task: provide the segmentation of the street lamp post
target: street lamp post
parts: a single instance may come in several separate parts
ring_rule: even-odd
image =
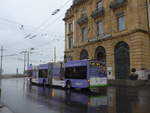
[[[2,75],[3,69],[3,52],[4,50],[2,45],[0,51],[1,51],[1,55],[0,66],[0,77]]]
[[[0,50],[1,52],[1,57],[0,70],[0,108],[4,106],[1,105],[1,78],[3,70],[2,63],[3,65],[3,52],[4,50],[2,45]]]
[[[25,75],[26,65],[26,51],[24,51],[24,73]]]
[[[27,62],[27,67],[29,67],[30,63],[30,53],[33,49],[34,51],[34,48],[31,48],[27,51],[23,51],[19,53],[24,54],[24,73],[25,75],[26,68],[26,64]],[[27,57],[27,58],[26,59],[26,57]]]
[[[32,52],[30,51],[34,50],[34,48],[30,48],[27,52],[27,67],[31,66],[30,65],[30,54],[32,54]]]
[[[23,66],[24,65],[23,67],[24,71],[23,69],[23,74],[25,74],[26,66],[26,55],[27,51],[21,51],[20,54],[23,54],[24,58]]]

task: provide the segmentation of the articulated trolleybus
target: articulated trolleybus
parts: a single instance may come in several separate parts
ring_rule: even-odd
[[[30,82],[37,83],[38,83],[38,66],[34,66],[30,65],[27,69],[27,74],[29,78]]]
[[[105,86],[107,86],[107,79],[106,68],[106,64],[104,62],[93,60],[78,60],[76,61],[70,61],[66,63],[65,64],[65,82],[66,88],[72,88],[70,87],[77,88],[95,88]]]
[[[44,84],[42,85],[48,85],[48,64],[40,64],[38,67],[38,84],[42,84],[40,85]]]
[[[59,62],[57,63],[53,63],[53,62],[51,63],[37,65],[35,69],[34,67],[36,66],[32,66],[28,67],[28,70],[27,71],[30,78],[31,76],[31,81],[33,84],[46,85],[60,86],[63,87],[65,86],[64,79],[64,70],[63,63]]]
[[[29,66],[27,70],[27,73],[30,78],[30,82],[34,84],[45,85],[49,84],[48,83],[48,64],[41,64],[37,66]]]
[[[30,82],[34,84],[44,85],[48,85],[48,64],[41,64],[37,66],[29,66],[27,70],[27,73],[30,78]]]
[[[48,75],[49,81],[49,85],[57,86],[64,87],[65,86],[64,79],[64,66],[62,62],[59,62],[55,63],[49,63],[49,77]]]

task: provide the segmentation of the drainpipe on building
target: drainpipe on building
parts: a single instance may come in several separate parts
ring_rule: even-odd
[[[150,32],[150,3],[149,0],[147,0],[146,3],[147,15],[147,19],[148,25],[147,23],[148,28],[148,32]],[[147,77],[148,80],[149,78],[150,72]],[[149,34],[149,40],[150,38],[150,33]]]
[[[150,30],[150,8],[149,1],[147,0],[146,3],[147,15],[147,19],[148,25],[147,23],[148,29],[149,32]]]

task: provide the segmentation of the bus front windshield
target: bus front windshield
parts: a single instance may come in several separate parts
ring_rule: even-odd
[[[42,69],[44,70],[39,70],[39,78],[46,78],[48,75],[48,70],[46,69]]]
[[[87,77],[87,66],[81,66],[77,67],[69,67],[65,68],[65,78],[70,79],[86,79]]]

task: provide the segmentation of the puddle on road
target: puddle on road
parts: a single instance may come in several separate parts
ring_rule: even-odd
[[[5,92],[9,93],[13,95],[17,95],[16,99],[16,102],[18,97],[21,100],[23,97],[26,102],[21,105],[25,105],[27,102],[29,107],[31,103],[32,106],[36,103],[37,104],[36,109],[36,113],[42,113],[43,108],[47,113],[49,113],[47,111],[50,110],[63,113],[79,113],[77,112],[84,113],[149,113],[150,109],[150,87],[138,87],[140,88],[133,87],[135,88],[129,87],[109,87],[107,88],[105,93],[99,93],[101,94],[93,93],[89,93],[88,91],[80,92],[82,91],[67,90],[52,88],[53,89],[34,86],[28,86],[30,85],[25,86],[24,91],[23,89],[24,85],[19,78],[16,83],[15,80],[3,80],[6,82],[2,82],[2,86],[5,91]],[[13,98],[9,97],[9,100],[5,99],[5,95],[3,100],[7,103],[7,104],[11,106],[10,101]],[[32,107],[28,111],[34,113],[35,110],[32,111]],[[9,86],[12,85],[17,87],[10,87],[11,88],[9,91]],[[18,88],[20,92],[18,93]],[[34,107],[33,107],[34,110],[36,108]],[[24,97],[20,96],[24,95]],[[9,94],[6,95],[9,96]]]

